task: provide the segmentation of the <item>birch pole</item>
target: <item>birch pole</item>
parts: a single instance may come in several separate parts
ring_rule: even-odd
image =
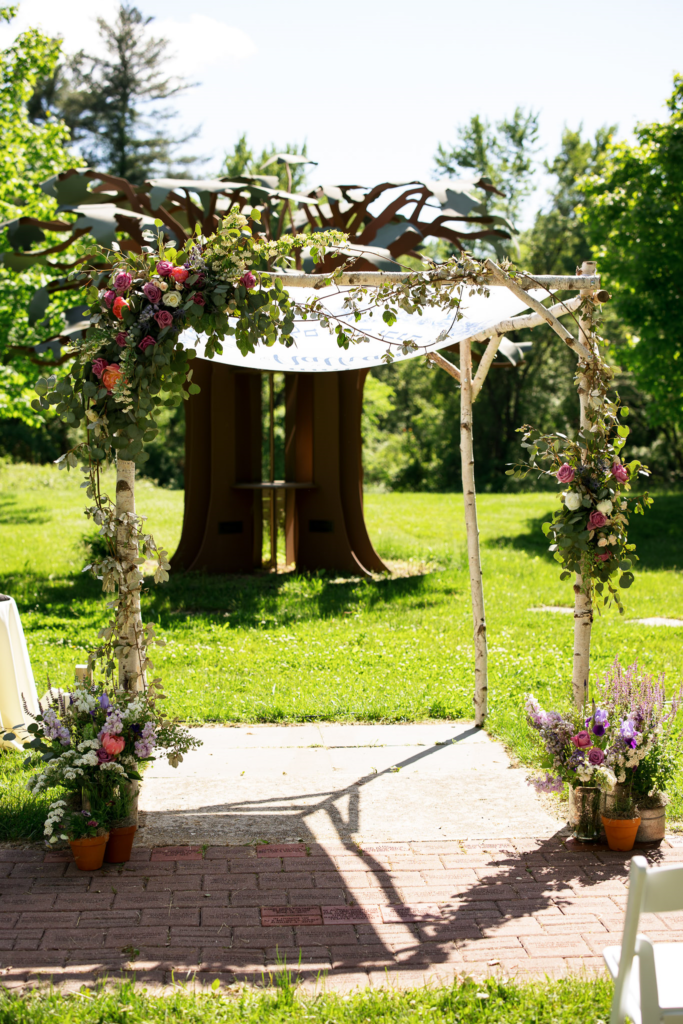
[[[575,582],[573,675],[572,684],[574,701],[577,707],[582,707],[587,703],[590,662],[590,644],[593,619],[592,590],[589,581],[582,593],[583,577],[577,572]],[[587,415],[590,396],[581,384],[578,389],[580,408],[580,431],[589,431],[592,427]],[[579,341],[595,356],[595,346],[592,334],[592,326],[588,320],[581,318],[579,322]],[[591,261],[584,261],[580,272],[582,276],[594,276],[596,271],[596,264]],[[594,289],[589,288],[580,290],[581,299],[593,295]],[[580,359],[579,364],[579,371],[587,370],[587,364]]]
[[[463,495],[467,538],[469,572],[472,601],[475,655],[475,691],[474,695],[475,725],[484,726],[487,714],[488,681],[487,676],[487,646],[485,612],[476,505],[473,444],[473,409],[471,341],[467,339],[460,342],[461,411],[460,426],[460,441]]]
[[[139,546],[132,521],[127,523],[126,518],[135,516],[135,462],[117,459],[116,512],[119,523],[117,530],[117,559],[121,566],[122,580],[119,587],[118,636],[119,652],[119,688],[136,691],[144,690],[144,674],[142,664],[143,631],[140,600],[140,588],[142,580],[138,567],[139,559]]]

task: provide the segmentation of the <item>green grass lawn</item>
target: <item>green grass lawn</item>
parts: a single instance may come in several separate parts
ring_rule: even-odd
[[[324,575],[262,574],[242,578],[173,573],[169,584],[151,588],[144,600],[144,618],[158,623],[168,645],[154,658],[169,695],[169,711],[189,722],[290,722],[320,719],[395,721],[472,716],[473,650],[462,499],[459,494],[367,494],[366,515],[370,533],[380,554],[388,559],[425,559],[439,567],[429,574],[401,579],[356,582]],[[571,605],[572,586],[559,581],[559,567],[549,558],[540,525],[555,503],[551,494],[483,495],[478,498],[489,640],[491,730],[511,743],[524,762],[532,756],[520,706],[528,689],[550,704],[566,704],[570,697],[573,617],[529,610],[540,605]],[[17,598],[40,691],[49,683],[67,686],[106,615],[97,583],[81,573],[93,529],[83,517],[84,492],[79,489],[80,474],[61,472],[52,467],[5,465],[0,468],[0,590]],[[662,495],[647,516],[634,518],[632,533],[642,559],[633,588],[625,594],[626,615],[608,612],[595,620],[592,651],[593,673],[602,672],[616,658],[665,675],[672,685],[683,677],[682,629],[633,624],[631,618],[656,616],[683,617],[683,534],[680,529],[683,495]],[[172,552],[179,539],[183,492],[164,490],[142,480],[137,493],[139,511],[148,514],[150,531]]]
[[[518,985],[513,983],[464,981],[449,988],[423,987],[403,992],[387,990],[361,992],[345,996],[323,995],[313,998],[300,998],[283,971],[274,993],[253,994],[245,990],[201,995],[181,993],[154,998],[128,984],[110,993],[94,993],[84,988],[80,993],[63,997],[57,991],[22,995],[0,994],[0,1024],[91,1024],[94,1020],[111,1024],[168,1024],[179,1020],[186,1024],[278,1024],[308,1022],[312,1024],[420,1024],[431,1021],[446,1024],[575,1024],[578,1020],[589,1024],[609,1019],[612,985],[605,979],[580,979]],[[277,976],[263,979],[271,985]]]

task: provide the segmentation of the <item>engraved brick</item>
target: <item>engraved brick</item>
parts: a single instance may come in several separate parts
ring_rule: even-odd
[[[175,925],[193,926],[200,924],[200,909],[180,908],[151,908],[143,909],[140,918],[140,927],[159,927]]]
[[[302,945],[315,945],[327,946],[332,944],[339,945],[355,945],[359,942],[352,925],[339,925],[331,926],[319,925],[317,926],[306,926],[296,927],[296,939]]]
[[[217,957],[219,949],[229,950],[232,944],[230,927],[218,926],[205,927],[201,926],[191,928],[180,926],[175,926],[171,928],[170,938],[171,946],[186,947],[195,945],[204,948],[212,947]]]
[[[303,925],[322,925],[321,907],[317,906],[279,906],[277,907],[264,907],[261,911],[261,922],[264,927]]]
[[[380,843],[376,844],[362,844],[361,849],[362,853],[367,855],[378,854],[382,854],[403,853],[407,854],[411,852],[410,844],[406,843]]]
[[[227,927],[238,926],[259,926],[259,913],[257,908],[223,908],[204,905],[201,911],[201,923],[205,926]]]
[[[269,928],[257,927],[238,927],[234,929],[233,944],[234,948],[247,947],[256,948],[281,947],[294,945],[294,935],[292,927]]]
[[[347,924],[362,924],[376,922],[383,922],[379,906],[368,905],[351,907],[347,906],[328,906],[321,907],[324,925]]]
[[[442,919],[439,907],[435,904],[425,904],[408,905],[404,904],[392,905],[385,905],[381,907],[382,919],[384,923],[403,922],[418,922]]]
[[[151,853],[151,862],[185,861],[202,860],[201,849],[199,846],[168,846],[154,848]]]
[[[78,922],[79,916],[78,911],[70,911],[30,912],[22,913],[20,917],[18,927],[21,928],[75,928]]]
[[[313,887],[313,874],[302,872],[293,873],[277,872],[270,873],[264,872],[259,874],[259,887],[264,890],[277,888],[278,889]],[[336,883],[339,886],[339,879],[337,876]]]
[[[306,848],[305,844],[294,843],[296,844],[262,844],[256,847],[256,852],[257,858],[292,857],[306,857]]]

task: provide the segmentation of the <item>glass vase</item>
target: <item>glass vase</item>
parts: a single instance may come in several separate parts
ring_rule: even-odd
[[[599,788],[588,786],[570,787],[570,822],[573,828],[573,837],[582,842],[594,842],[598,840],[601,830],[600,812],[601,808],[601,792]]]

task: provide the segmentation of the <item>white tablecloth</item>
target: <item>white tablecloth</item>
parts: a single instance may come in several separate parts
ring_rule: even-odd
[[[16,603],[13,599],[0,596],[0,725],[4,731],[25,727],[27,723],[22,701],[22,696],[29,710],[34,714],[38,712],[38,698],[25,639]],[[20,743],[6,744],[2,745],[20,746]]]

